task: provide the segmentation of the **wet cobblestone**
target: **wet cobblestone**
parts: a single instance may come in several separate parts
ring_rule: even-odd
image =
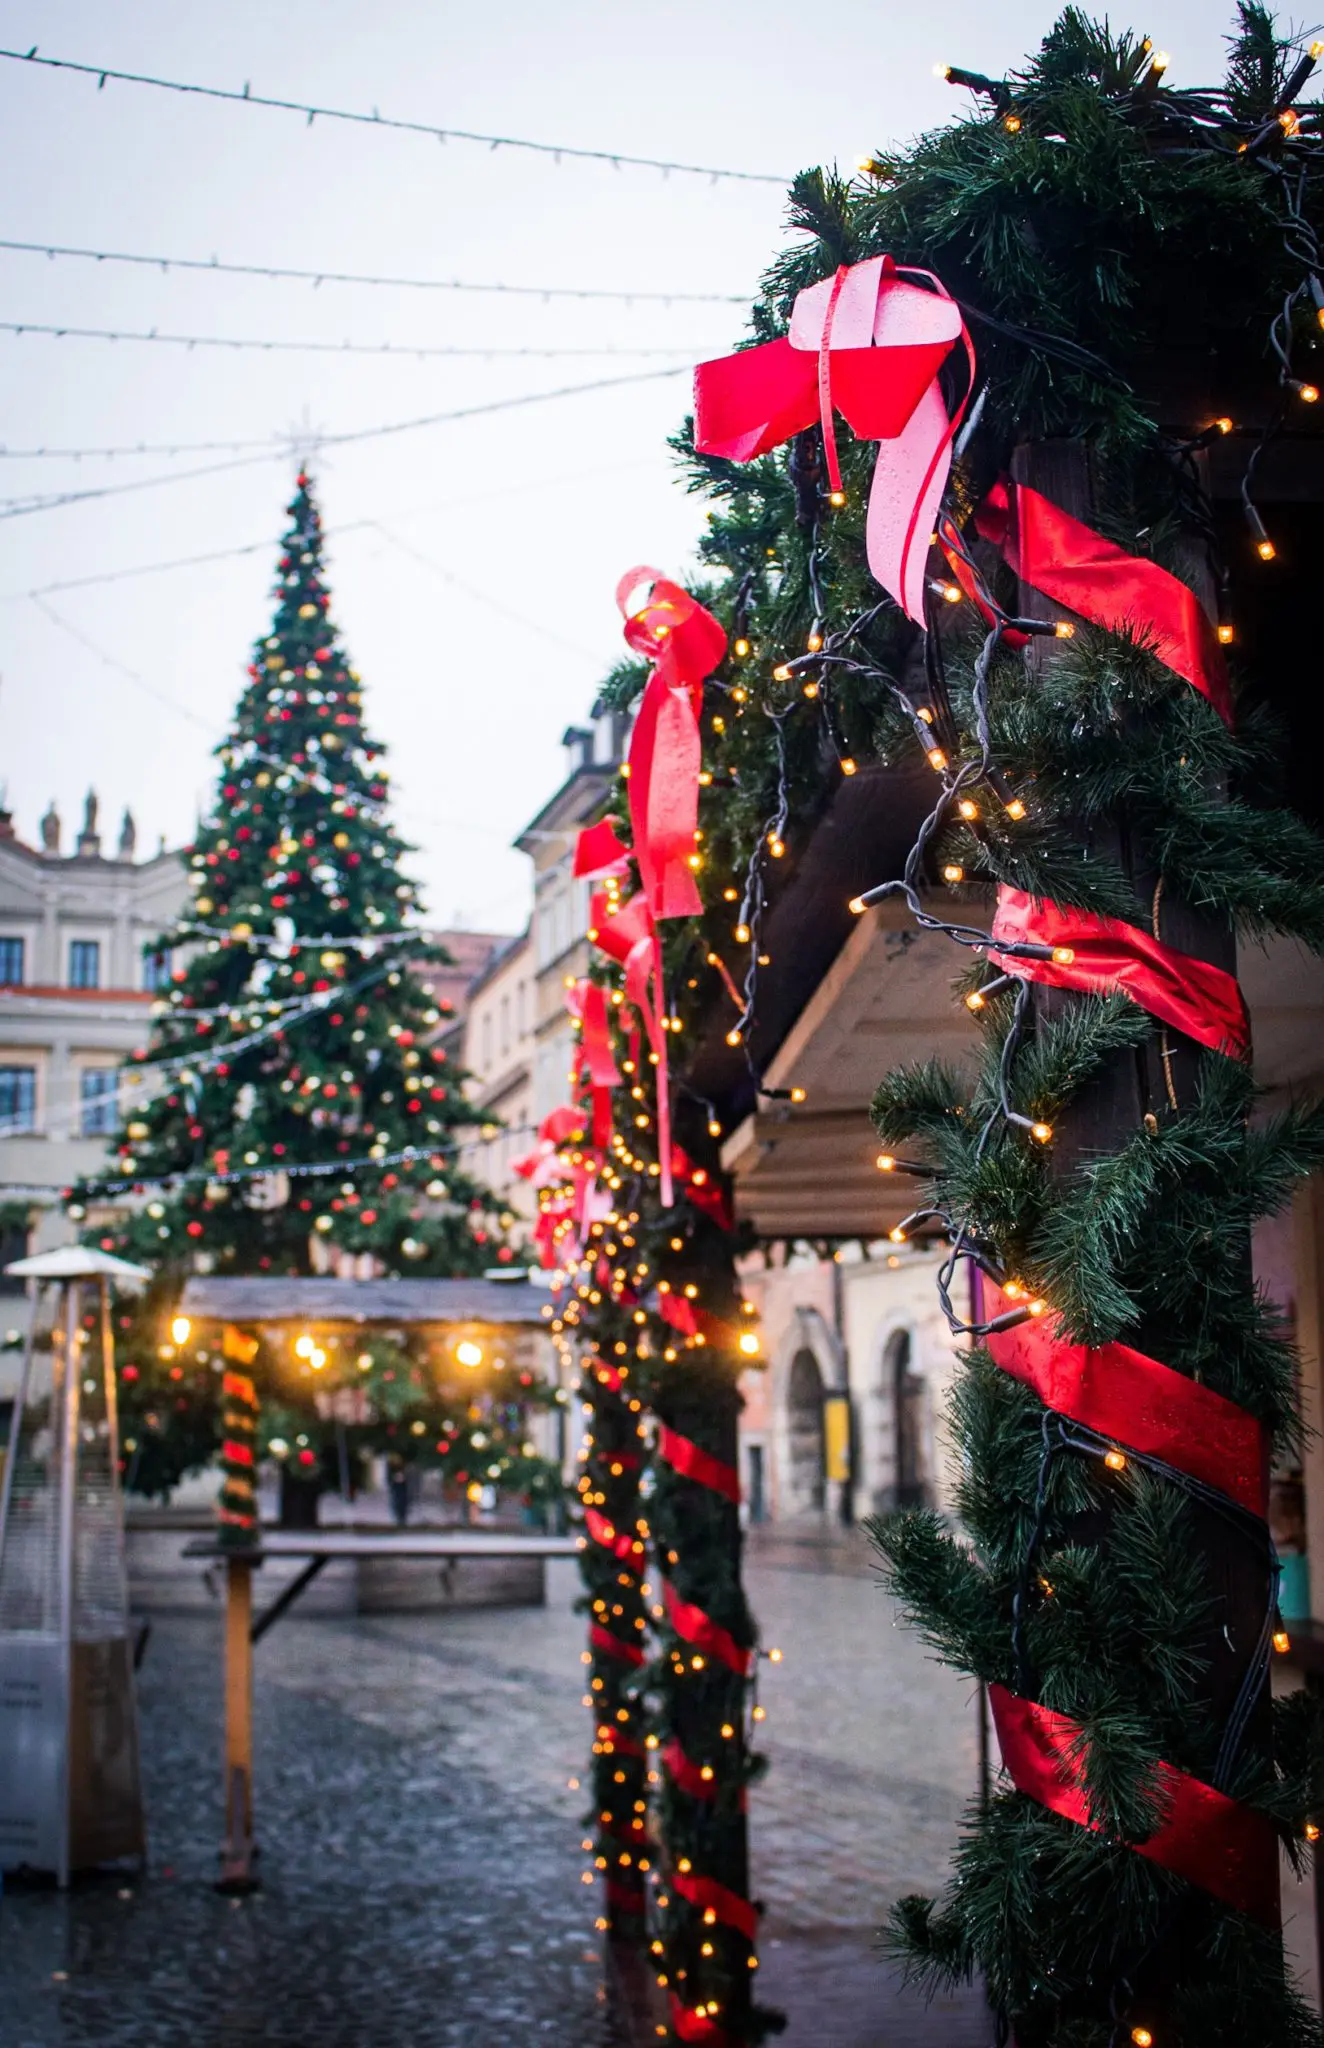
[[[453,2048],[628,2048],[606,1990],[591,1892],[581,1884],[582,1769],[587,1732],[573,1566],[552,1568],[547,1608],[284,1620],[256,1649],[256,1813],[265,1889],[237,1905],[211,1891],[220,1821],[220,1617],[159,1616],[140,1682],[150,1855],[145,1877],[82,1884],[68,1897],[11,1885],[0,1907],[0,2043],[9,2048]],[[902,1991],[877,1954],[875,1931],[901,1892],[938,1885],[975,1772],[974,1720],[966,1689],[929,1659],[871,1580],[863,1546],[825,1552],[752,1546],[750,1596],[784,1662],[762,1668],[770,1774],[750,1800],[754,1891],[766,1904],[760,1993],[790,2013],[782,2048],[986,2048],[989,2018],[973,1993],[928,2010]]]
[[[219,1817],[219,1638],[208,1620],[160,1621],[142,1674],[141,1699],[151,1852],[147,1877],[82,1883],[67,1897],[10,1885],[0,1908],[0,2037],[8,2048],[353,2048],[406,2043],[412,2048],[618,2047],[581,1884],[574,1796],[562,1789],[563,1816],[534,1809],[502,1786],[503,1728],[487,1723],[486,1768],[437,1768],[434,1739],[406,1736],[347,1712],[333,1692],[353,1683],[344,1657],[368,1671],[373,1648],[352,1629],[291,1621],[285,1643],[272,1637],[259,1652],[256,1721],[264,1890],[239,1903],[211,1891]],[[304,1638],[318,1663],[336,1637],[341,1686],[311,1692],[271,1682],[275,1651],[296,1672]]]

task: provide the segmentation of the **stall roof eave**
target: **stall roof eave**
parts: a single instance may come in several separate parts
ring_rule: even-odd
[[[292,1322],[350,1326],[455,1325],[476,1323],[512,1327],[544,1326],[549,1291],[525,1280],[405,1278],[361,1280],[299,1276],[192,1276],[185,1284],[179,1306],[180,1312],[198,1321],[274,1324]]]

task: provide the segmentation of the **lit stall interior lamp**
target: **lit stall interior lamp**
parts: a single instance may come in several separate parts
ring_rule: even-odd
[[[177,1346],[181,1346],[188,1342],[192,1329],[191,1321],[187,1316],[177,1315],[171,1320],[170,1331],[172,1342]]]
[[[459,1364],[468,1369],[474,1369],[482,1364],[484,1356],[483,1347],[472,1339],[463,1339],[455,1345],[455,1356]]]

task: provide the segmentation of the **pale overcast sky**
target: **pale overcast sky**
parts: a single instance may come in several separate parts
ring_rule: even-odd
[[[677,485],[664,441],[687,407],[687,376],[676,376],[327,450],[318,465],[336,613],[395,772],[399,816],[436,921],[513,930],[527,906],[526,862],[508,844],[561,778],[560,732],[585,712],[620,639],[612,591],[622,569],[644,560],[683,574],[702,514]],[[1048,0],[791,4],[791,0],[578,1],[442,0],[234,0],[206,9],[158,0],[0,2],[0,42],[54,57],[504,135],[777,174],[882,146],[952,116],[966,101],[932,76],[938,58],[995,74],[1018,61],[1059,12]],[[348,127],[0,62],[0,116],[10,168],[0,238],[160,256],[525,285],[748,293],[779,240],[783,191]],[[743,330],[741,307],[567,302],[197,275],[0,251],[0,320],[193,335],[668,354],[429,360],[248,352],[0,333],[0,446],[75,449],[206,442],[273,444],[305,420],[329,435],[721,354]],[[294,464],[285,456],[0,522],[0,776],[24,837],[54,796],[71,838],[89,782],[98,786],[107,834],[130,804],[142,846],[187,839],[255,637],[266,625],[275,552]],[[224,463],[216,454],[0,460],[0,503]],[[1171,52],[1174,82],[1218,77],[1231,8],[1210,0],[1164,0],[1135,22]],[[50,585],[240,547],[233,558],[30,596]]]

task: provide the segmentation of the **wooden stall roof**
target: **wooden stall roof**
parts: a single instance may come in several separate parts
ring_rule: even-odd
[[[316,1277],[239,1277],[195,1276],[186,1281],[179,1307],[182,1313],[199,1320],[273,1324],[288,1321],[351,1325],[452,1324],[477,1323],[508,1326],[543,1325],[543,1309],[551,1300],[548,1290],[525,1280],[407,1278],[362,1280]]]

